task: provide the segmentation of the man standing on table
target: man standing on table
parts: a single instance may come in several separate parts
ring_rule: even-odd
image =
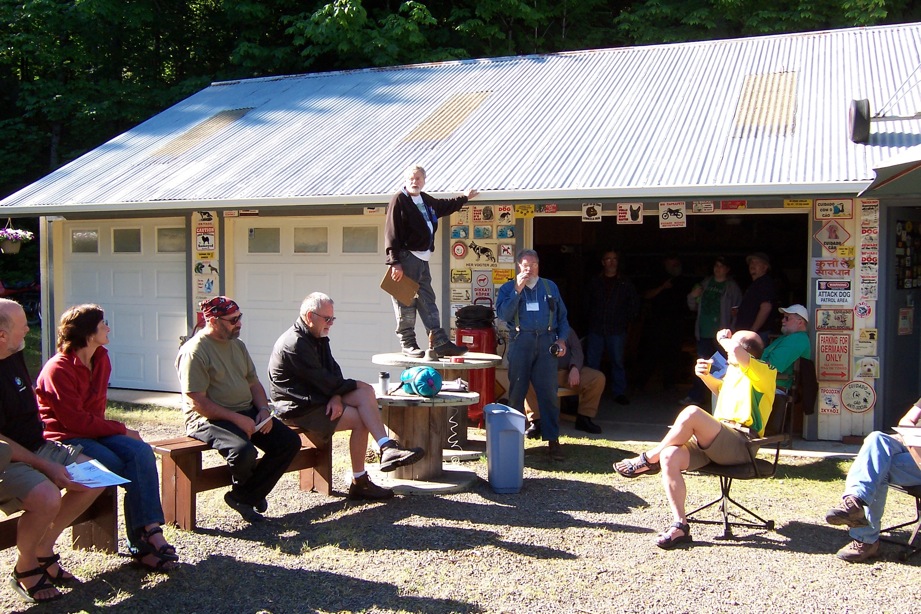
[[[498,317],[507,323],[509,334],[508,360],[509,366],[509,401],[513,408],[524,411],[524,401],[530,383],[534,387],[541,417],[541,437],[548,442],[548,449],[551,460],[565,460],[559,441],[559,408],[557,394],[557,359],[567,354],[566,340],[570,329],[567,318],[567,312],[556,283],[539,277],[539,256],[534,250],[526,249],[518,253],[516,260],[520,273],[500,287],[497,298],[496,307]]]
[[[327,295],[318,292],[308,295],[302,302],[298,319],[275,343],[268,369],[274,403],[279,417],[304,429],[311,438],[329,441],[335,431],[350,430],[350,454],[353,476],[348,495],[349,499],[372,500],[393,498],[393,490],[373,484],[365,470],[365,460],[369,432],[380,448],[380,470],[386,472],[414,463],[424,457],[422,448],[405,449],[387,435],[380,414],[374,389],[368,383],[344,378],[340,367],[332,356],[329,338],[330,329],[335,320],[333,300]]]
[[[434,238],[438,228],[438,219],[460,210],[468,201],[479,195],[476,189],[468,189],[462,196],[451,199],[437,199],[423,192],[426,176],[425,169],[418,165],[410,168],[406,174],[404,187],[392,197],[386,212],[385,229],[385,245],[386,263],[391,266],[391,278],[398,283],[405,275],[419,284],[418,294],[410,306],[403,306],[396,298],[392,298],[397,324],[396,333],[400,339],[403,355],[421,359],[425,353],[416,340],[415,326],[417,310],[430,337],[432,346],[439,357],[463,355],[467,350],[467,346],[459,346],[451,342],[442,325],[432,284],[429,261],[434,250]]]
[[[57,600],[63,594],[54,586],[76,581],[74,577],[60,566],[58,555],[52,551],[57,538],[102,492],[103,488],[90,489],[72,481],[65,465],[90,459],[81,453],[81,447],[46,441],[31,380],[23,357],[24,341],[29,329],[24,311],[17,302],[0,298],[0,507],[7,515],[23,510],[18,522],[16,544],[19,553],[10,579],[14,589],[27,603]]]
[[[287,469],[300,449],[300,437],[271,415],[265,391],[256,374],[255,367],[246,347],[239,339],[243,315],[236,303],[227,297],[219,296],[202,303],[200,307],[206,320],[206,326],[180,348],[176,363],[180,379],[187,435],[200,440],[217,450],[226,459],[232,475],[233,486],[224,496],[225,503],[251,523],[264,520],[262,514],[267,508],[266,497]],[[263,457],[257,461],[257,447],[265,452]]]

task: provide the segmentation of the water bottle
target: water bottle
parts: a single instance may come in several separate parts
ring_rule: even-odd
[[[388,394],[390,383],[390,373],[382,370],[379,374],[379,385],[380,393],[384,395]]]

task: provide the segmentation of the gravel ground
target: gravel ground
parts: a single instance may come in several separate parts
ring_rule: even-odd
[[[693,524],[694,545],[667,553],[653,546],[654,535],[670,522],[658,478],[626,480],[611,473],[610,463],[640,450],[639,443],[609,442],[600,437],[564,438],[568,461],[551,465],[543,446],[527,441],[524,489],[518,494],[494,495],[487,482],[487,465],[483,460],[463,463],[481,479],[465,493],[438,496],[403,496],[385,503],[359,504],[345,501],[346,443],[338,434],[335,445],[335,498],[298,491],[295,473],[287,475],[269,498],[269,522],[250,527],[222,503],[223,489],[199,496],[199,530],[192,533],[167,527],[167,536],[178,548],[184,565],[169,574],[146,574],[130,565],[123,548],[120,556],[60,549],[66,567],[86,581],[55,604],[32,607],[35,611],[230,612],[766,612],[921,612],[921,599],[915,596],[920,558],[900,563],[896,547],[884,545],[884,557],[870,564],[846,564],[832,554],[847,541],[846,532],[823,523],[824,510],[836,502],[847,466],[845,462],[799,458],[784,459],[784,469],[768,490],[756,483],[738,483],[732,488],[738,498],[778,522],[776,532],[737,529],[734,539],[718,540],[722,527]],[[689,504],[701,504],[718,493],[715,479],[689,477]],[[0,609],[13,612],[28,609],[8,587],[0,592]],[[906,496],[891,497],[889,518],[911,514]],[[176,428],[140,429],[150,440],[175,434]],[[12,568],[15,550],[3,551],[3,570]],[[471,428],[471,447],[482,446],[483,432]],[[831,476],[816,481],[809,475]]]

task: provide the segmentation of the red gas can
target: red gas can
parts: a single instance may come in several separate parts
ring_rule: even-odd
[[[484,369],[468,370],[468,381],[470,391],[479,393],[480,399],[478,403],[468,407],[468,418],[471,424],[482,426],[484,422],[483,408],[488,404],[495,402],[495,367],[491,367]],[[457,328],[455,344],[468,346],[470,352],[476,352],[492,354],[496,354],[496,332],[494,328]]]

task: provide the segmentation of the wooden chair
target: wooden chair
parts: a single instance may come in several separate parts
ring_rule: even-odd
[[[921,529],[921,486],[902,486],[889,484],[889,488],[895,490],[900,491],[914,498],[916,515],[913,520],[895,525],[882,529],[880,539],[886,542],[895,544],[906,550],[899,556],[902,561],[907,560],[921,551],[921,545],[915,545],[915,542]],[[906,541],[898,540],[892,537],[888,537],[883,535],[911,525],[914,525],[910,538]]]
[[[714,500],[693,510],[687,514],[687,521],[702,524],[714,524],[723,526],[723,539],[732,536],[732,526],[773,530],[775,525],[774,521],[763,518],[731,497],[730,491],[734,480],[750,480],[774,477],[776,472],[782,446],[788,443],[792,426],[792,412],[795,401],[796,375],[790,390],[783,400],[779,420],[779,432],[750,440],[747,444],[750,462],[736,465],[723,465],[711,463],[697,470],[699,474],[720,477],[720,496]],[[697,518],[697,514],[717,504],[720,506],[721,520]],[[757,456],[759,449],[773,447],[773,459],[769,460]],[[772,411],[772,416],[779,409],[775,407]]]

